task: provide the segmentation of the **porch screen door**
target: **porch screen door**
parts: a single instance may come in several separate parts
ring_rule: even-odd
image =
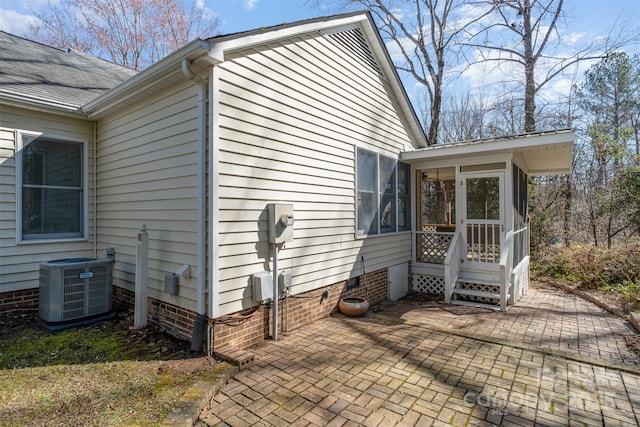
[[[462,174],[464,188],[463,197],[462,220],[464,229],[463,236],[466,248],[466,260],[467,268],[473,269],[493,271],[499,270],[500,250],[504,237],[504,172],[485,172],[477,174]]]

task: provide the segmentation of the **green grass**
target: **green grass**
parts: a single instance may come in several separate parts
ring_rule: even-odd
[[[187,358],[188,343],[178,342],[158,333],[147,330],[131,331],[117,322],[107,322],[91,327],[52,333],[33,325],[4,330],[0,336],[0,426],[156,426],[162,422],[177,400],[194,380],[194,374],[190,372],[159,373],[158,368],[169,360]]]

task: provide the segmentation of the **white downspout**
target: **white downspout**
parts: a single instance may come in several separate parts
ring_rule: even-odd
[[[208,247],[209,272],[208,281],[209,285],[208,294],[208,317],[212,319],[220,316],[219,294],[217,285],[219,281],[219,183],[220,176],[219,165],[219,106],[220,102],[219,95],[219,83],[220,67],[214,66],[210,74],[209,101],[209,139],[210,143],[208,157],[209,190],[208,195],[209,205],[208,222],[209,226]],[[211,344],[208,350],[212,350]]]
[[[206,207],[207,186],[206,177],[206,147],[207,141],[206,137],[207,125],[206,121],[207,113],[207,81],[191,71],[191,60],[182,59],[182,71],[185,77],[195,82],[198,87],[198,144],[197,153],[198,160],[197,167],[197,191],[198,195],[197,214],[197,271],[198,269],[196,300],[197,314],[195,322],[191,346],[191,352],[197,352],[201,350],[204,334],[206,315],[206,251],[207,229],[206,218],[207,214]]]
[[[92,185],[93,189],[93,198],[92,202],[93,206],[93,222],[92,226],[93,230],[93,257],[97,257],[97,124],[94,120],[93,125],[93,163],[92,167],[93,171],[93,181]]]

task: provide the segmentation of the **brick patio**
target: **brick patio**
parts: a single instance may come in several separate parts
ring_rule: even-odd
[[[629,325],[589,302],[561,291],[535,288],[506,313],[434,303],[388,303],[364,318],[352,319],[336,315],[290,333],[277,342],[266,342],[253,350],[257,362],[248,369],[239,372],[214,398],[211,409],[202,420],[201,425],[253,425],[276,426],[303,425],[353,426],[504,425],[524,426],[543,425],[640,425],[640,362],[624,345],[623,336],[634,333]]]

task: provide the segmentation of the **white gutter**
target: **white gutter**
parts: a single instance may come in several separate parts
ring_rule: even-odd
[[[202,58],[207,62],[214,65],[215,61],[208,56],[209,48],[209,42],[200,39],[196,39],[185,46],[167,56],[146,69],[130,78],[83,106],[83,111],[88,114],[90,118],[97,116],[115,105],[119,105],[136,96],[147,89],[157,86],[158,82],[167,76],[176,72],[176,68],[179,68],[182,61],[186,58],[191,61],[197,58]]]
[[[206,163],[207,125],[206,121],[207,115],[207,93],[208,85],[207,81],[191,71],[191,60],[182,59],[182,72],[185,77],[195,82],[198,87],[198,108],[197,175],[198,179],[197,186],[198,199],[197,208],[197,269],[198,273],[196,298],[197,316],[194,328],[191,351],[196,352],[200,351],[204,336],[204,322],[206,315],[206,252],[207,230],[206,217],[207,213],[206,206],[207,189],[206,174],[207,161]]]
[[[23,94],[1,89],[0,90],[0,102],[17,107],[43,112],[78,118],[88,118],[83,112],[81,106],[66,103],[53,100],[46,98]]]
[[[209,201],[210,207],[208,216],[209,226],[208,254],[209,256],[209,310],[208,314],[209,318],[214,318],[220,316],[219,297],[219,290],[217,286],[219,282],[219,178],[219,148],[220,144],[219,137],[219,107],[220,103],[219,96],[219,80],[220,68],[214,66],[211,71],[210,77],[209,120],[209,139],[210,143],[209,152],[209,168],[208,170],[210,179],[209,196]]]
[[[93,121],[93,188],[93,257],[97,257],[97,123]]]

